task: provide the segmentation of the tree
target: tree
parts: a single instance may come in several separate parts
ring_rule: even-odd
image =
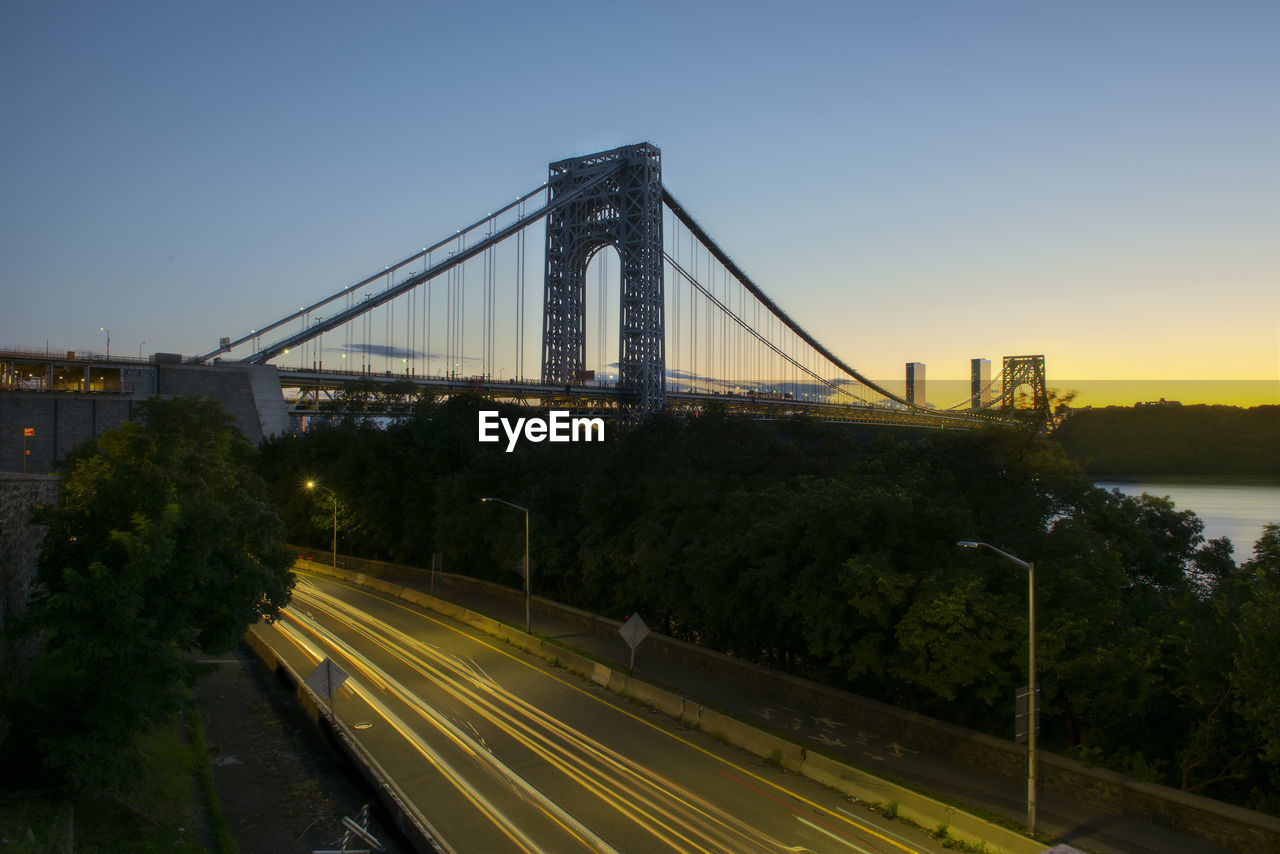
[[[1280,659],[1280,525],[1271,524],[1264,526],[1264,534],[1255,545],[1255,557],[1242,568],[1252,595],[1241,610],[1237,625],[1239,644],[1232,680],[1238,691],[1237,706],[1240,713],[1256,730],[1258,753],[1270,763],[1280,764],[1280,689],[1275,678],[1275,662]]]
[[[39,563],[36,591],[21,629],[40,643],[28,686],[7,696],[25,741],[3,745],[7,760],[44,770],[69,790],[111,788],[133,771],[131,735],[171,714],[181,700],[183,682],[195,678],[192,653],[227,650],[253,621],[274,618],[288,601],[293,581],[282,523],[266,497],[265,485],[252,469],[254,451],[218,403],[200,399],[152,400],[142,403],[139,423],[128,423],[79,448],[64,464],[61,503],[43,510],[41,521],[49,526]]]

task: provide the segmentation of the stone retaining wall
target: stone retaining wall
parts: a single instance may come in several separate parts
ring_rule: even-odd
[[[0,473],[0,678],[20,685],[26,680],[34,656],[35,642],[30,640],[15,645],[4,638],[5,623],[24,612],[36,571],[40,547],[46,528],[29,523],[31,510],[40,504],[51,504],[59,500],[60,478],[46,475]],[[0,707],[0,744],[5,741],[11,730],[11,721]]]
[[[54,476],[0,472],[0,631],[4,628],[7,617],[15,616],[24,610],[30,585],[34,577],[40,545],[44,535],[44,527],[31,524],[29,519],[32,508],[42,504],[53,504],[58,500],[60,479]]]

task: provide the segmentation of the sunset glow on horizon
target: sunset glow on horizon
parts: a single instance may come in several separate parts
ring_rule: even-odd
[[[1075,392],[1075,396],[1070,405],[1075,408],[1118,406],[1127,407],[1139,404],[1163,401],[1180,403],[1184,405],[1214,405],[1248,407],[1280,404],[1280,382],[1265,380],[1121,380],[1059,379],[1053,375],[1051,362],[1047,367],[1047,385],[1051,393],[1059,397]],[[927,385],[927,403],[945,409],[969,398],[969,383],[966,379],[929,379]],[[897,393],[903,393],[903,379],[880,383],[886,388]]]
[[[1280,9],[1271,1],[1032,4],[1001,0],[946,5],[844,4],[660,4],[640,18],[625,7],[562,3],[548,10],[502,1],[491,8],[284,2],[263,7],[79,3],[9,5],[0,17],[0,97],[9,128],[0,167],[7,202],[0,210],[1,347],[102,352],[110,328],[113,353],[203,353],[383,269],[543,183],[550,161],[647,140],[662,150],[663,181],[742,269],[805,330],[862,373],[900,385],[905,362],[926,363],[931,376],[963,378],[970,358],[1044,353],[1050,388],[1080,387],[1082,406],[1163,398],[1251,405],[1280,402]],[[531,231],[524,365],[534,373],[540,353],[542,233]],[[588,319],[587,352],[609,352],[592,336],[616,326],[616,293],[603,320]],[[499,327],[499,356],[519,336]],[[319,359],[342,360],[331,338]]]

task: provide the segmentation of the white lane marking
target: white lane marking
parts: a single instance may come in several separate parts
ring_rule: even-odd
[[[874,853],[855,844],[851,841],[839,836],[823,827],[819,825],[809,821],[797,814],[793,814],[798,821],[838,842],[843,844],[850,848],[863,854],[872,854]]]
[[[893,837],[905,845],[910,846],[920,844],[917,842],[913,842],[889,830],[884,826],[870,820],[863,816],[859,816],[841,807],[836,807],[837,811],[861,823],[865,823],[875,828],[876,831]]]

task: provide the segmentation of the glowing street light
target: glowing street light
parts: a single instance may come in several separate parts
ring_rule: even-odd
[[[312,490],[317,488],[322,489],[328,492],[333,502],[333,523],[332,546],[332,565],[336,570],[336,548],[337,526],[337,508],[338,502],[336,494],[332,489],[323,486],[313,481],[307,481],[306,488]]]
[[[481,497],[482,503],[492,501],[506,505],[523,512],[525,516],[525,551],[523,571],[524,578],[525,620],[525,630],[527,634],[531,634],[530,604],[530,580],[531,570],[529,558],[529,508],[498,498]]]
[[[104,327],[100,327],[100,331],[106,332],[106,358],[109,359],[110,355],[110,334],[109,329]]]
[[[1036,680],[1035,635],[1035,598],[1034,563],[1024,561],[985,542],[971,541],[958,541],[955,545],[965,548],[986,548],[1029,571],[1029,657],[1028,712],[1029,722],[1027,740],[1027,822],[1029,834],[1034,838],[1036,831],[1036,778],[1037,774],[1036,739],[1039,713]]]

